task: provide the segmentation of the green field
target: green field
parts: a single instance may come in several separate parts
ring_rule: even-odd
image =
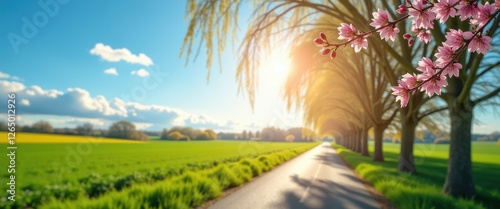
[[[386,162],[382,163],[371,162],[371,157],[364,157],[338,145],[332,144],[344,159],[364,178],[370,182],[400,209],[414,208],[497,208],[500,204],[500,146],[495,142],[474,142],[472,147],[473,175],[474,181],[476,185],[477,195],[474,199],[470,200],[457,199],[441,194],[441,188],[444,183],[447,169],[447,162],[449,145],[443,144],[438,145],[432,144],[416,144],[414,150],[417,175],[411,176],[397,172],[397,168],[399,148],[399,144],[384,143],[384,156]],[[370,144],[370,152],[373,152],[373,144]]]
[[[195,141],[187,142],[159,141],[144,143],[126,144],[114,143],[110,144],[106,143],[95,144],[89,143],[72,143],[64,144],[54,143],[32,144],[34,143],[18,144],[16,166],[17,207],[22,206],[36,206],[51,201],[74,200],[86,200],[90,197],[95,199],[106,194],[124,190],[135,185],[145,184],[152,186],[167,179],[180,177],[195,171],[208,171],[228,165],[245,161],[255,161],[263,156],[286,155],[286,159],[281,157],[275,164],[279,164],[283,161],[316,145],[315,143],[282,143],[215,140],[217,141]],[[6,179],[10,176],[5,169],[0,169],[1,179]],[[0,167],[7,168],[7,162],[3,159],[0,163]],[[0,208],[6,207],[6,199],[1,199]],[[273,167],[270,165],[265,168],[261,168],[256,174]],[[6,156],[7,149],[1,149],[0,155]],[[1,188],[4,192],[8,188],[4,182]],[[250,172],[250,177],[256,176]]]

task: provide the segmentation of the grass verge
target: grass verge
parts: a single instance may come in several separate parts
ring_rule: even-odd
[[[388,149],[384,151],[385,162],[381,163],[372,161],[371,157],[365,157],[346,148],[340,145],[332,144],[340,156],[365,179],[372,184],[379,191],[387,197],[396,207],[401,209],[436,208],[494,208],[500,204],[500,199],[499,188],[494,186],[500,183],[497,178],[500,165],[494,164],[475,162],[473,164],[473,173],[478,195],[472,199],[465,199],[455,198],[441,193],[441,187],[445,180],[447,160],[441,157],[447,150],[438,147],[424,156],[419,156],[419,152],[416,153],[417,175],[410,175],[397,172],[398,152],[389,145]],[[438,146],[447,146],[445,145],[435,145]]]

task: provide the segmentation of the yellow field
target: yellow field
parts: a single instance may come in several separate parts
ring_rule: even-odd
[[[16,144],[29,143],[144,143],[139,141],[119,139],[105,138],[94,137],[80,136],[74,136],[51,134],[27,133],[17,132],[15,140]],[[0,143],[8,143],[8,132],[0,132]]]

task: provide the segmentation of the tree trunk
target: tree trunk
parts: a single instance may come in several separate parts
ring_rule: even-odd
[[[359,131],[356,131],[356,152],[361,153],[362,149],[361,131],[357,130]]]
[[[473,106],[469,103],[459,105],[455,104],[449,105],[451,124],[450,138],[451,137],[449,154],[447,175],[442,192],[457,197],[464,197],[469,198],[475,195],[475,188],[472,176],[471,153],[471,133],[473,113]]]
[[[417,123],[417,117],[413,114],[408,114],[410,108],[406,107],[401,109],[401,117],[402,121],[401,128],[401,138],[400,155],[398,167],[398,171],[412,174],[416,174],[416,169],[414,164],[413,151],[414,140],[415,130]]]
[[[380,126],[376,125],[374,128],[374,135],[375,133],[374,140],[374,152],[373,161],[380,162],[384,162],[383,151],[383,134],[384,128]]]
[[[348,137],[348,144],[349,144],[348,148],[353,151],[354,151],[354,139],[351,133]]]
[[[362,148],[361,152],[362,156],[369,156],[368,141],[368,137],[367,130],[362,130],[360,134],[361,134],[361,148]]]
[[[355,152],[357,152],[357,136],[356,132],[353,132],[352,137],[353,145],[352,150]]]

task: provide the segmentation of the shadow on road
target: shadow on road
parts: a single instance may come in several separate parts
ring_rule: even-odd
[[[296,175],[290,176],[295,184],[299,184],[301,188],[311,187],[307,195],[301,203],[300,200],[303,196],[298,196],[295,192],[285,192],[286,206],[285,208],[294,209],[321,209],[364,208],[375,208],[365,201],[372,199],[367,192],[363,193],[360,189],[347,187],[336,183],[330,180],[317,180],[313,182],[311,180],[300,178]]]
[[[321,162],[324,165],[330,166],[334,168],[335,169],[340,169],[344,170],[348,168],[345,167],[345,165],[341,159],[337,156],[336,156],[332,153],[323,153],[314,156],[314,159]]]

